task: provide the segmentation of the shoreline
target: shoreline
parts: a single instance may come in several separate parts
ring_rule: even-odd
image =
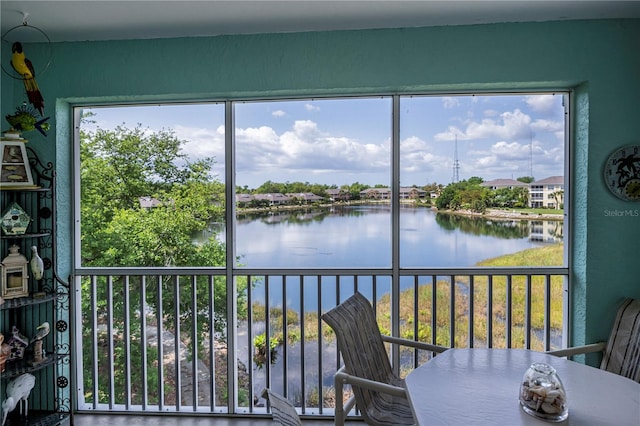
[[[539,214],[534,213],[532,214],[524,212],[515,212],[496,209],[489,209],[484,213],[479,213],[468,210],[459,210],[455,211],[447,210],[441,211],[434,208],[438,213],[447,214],[468,216],[500,219],[531,220],[550,220],[561,221],[565,218],[563,213],[551,214]]]
[[[439,213],[445,214],[477,217],[491,219],[533,220],[549,220],[562,221],[565,214],[561,211],[558,213],[531,213],[520,211],[513,211],[497,209],[488,209],[483,213],[474,212],[466,209],[456,210],[438,210],[436,207],[417,204],[417,207],[424,207]],[[266,212],[273,212],[303,210],[313,209],[317,208],[322,209],[343,206],[363,204],[373,204],[388,203],[388,200],[358,200],[356,201],[322,204],[298,205],[286,205],[257,208],[238,208],[235,213],[239,215]],[[401,204],[416,204],[415,201],[407,200],[401,200]]]

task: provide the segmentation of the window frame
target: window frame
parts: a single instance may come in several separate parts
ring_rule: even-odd
[[[401,98],[416,97],[476,96],[497,96],[514,95],[519,96],[552,94],[562,96],[565,111],[564,124],[564,171],[562,188],[566,188],[563,195],[565,236],[564,258],[562,267],[569,267],[571,237],[568,231],[572,230],[570,209],[571,203],[571,181],[571,168],[570,155],[572,143],[571,126],[571,107],[574,94],[569,88],[532,91],[528,90],[486,91],[444,91],[436,93],[374,93],[355,96],[349,95],[306,96],[286,97],[264,97],[229,99],[224,100],[206,99],[187,101],[171,100],[163,102],[147,102],[139,101],[111,103],[101,102],[76,103],[72,105],[74,133],[73,150],[73,162],[74,190],[76,194],[80,193],[80,145],[79,131],[80,116],[83,109],[94,107],[124,107],[129,106],[199,104],[205,103],[224,104],[225,126],[225,156],[224,160],[225,180],[225,195],[227,208],[225,213],[227,260],[225,267],[231,271],[239,269],[235,264],[236,253],[235,234],[235,196],[236,180],[234,164],[236,160],[235,137],[235,104],[263,102],[300,101],[320,99],[390,98],[392,103],[391,150],[391,225],[390,229],[392,245],[391,266],[376,268],[396,270],[416,268],[412,267],[402,268],[400,260],[400,184],[400,160]],[[74,259],[72,267],[74,270],[83,268],[81,263],[80,218],[80,197],[74,197],[73,215],[74,219]],[[424,266],[424,270],[439,269]],[[544,194],[539,194],[542,202],[544,202]],[[540,187],[540,191],[544,192],[545,187]],[[536,199],[534,192],[531,199]],[[335,269],[330,267],[321,269]]]

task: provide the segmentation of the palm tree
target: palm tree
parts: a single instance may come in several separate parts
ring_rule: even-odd
[[[551,194],[555,202],[556,209],[560,210],[563,203],[564,191],[560,190],[561,191],[556,191]]]

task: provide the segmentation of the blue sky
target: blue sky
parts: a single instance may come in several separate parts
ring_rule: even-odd
[[[401,186],[422,185],[434,182],[446,185],[452,181],[455,146],[457,141],[460,180],[477,175],[487,180],[533,175],[537,179],[564,174],[564,111],[562,94],[520,95],[430,96],[402,97],[400,105]],[[236,184],[253,188],[268,180],[276,182],[304,182],[341,185],[355,182],[390,185],[392,105],[390,97],[362,98],[247,102],[235,104],[236,150]],[[217,159],[216,171],[220,178],[224,178],[224,104],[159,105],[91,108],[97,126],[106,129],[121,125],[133,127],[139,124],[150,130],[171,129],[185,143],[184,150],[190,157],[212,156]]]

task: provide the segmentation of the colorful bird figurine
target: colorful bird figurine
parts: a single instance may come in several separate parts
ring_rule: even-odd
[[[44,100],[35,79],[35,71],[33,65],[29,59],[25,57],[25,55],[21,42],[15,42],[12,47],[12,55],[11,64],[15,71],[22,76],[27,95],[30,103],[43,115],[44,107]]]
[[[32,246],[31,250],[32,252],[32,257],[30,261],[30,268],[34,278],[38,281],[42,279],[44,271],[44,263],[42,259],[38,254],[37,246]]]
[[[7,398],[2,403],[3,418],[2,425],[4,426],[8,413],[14,410],[18,404],[22,402],[20,408],[20,412],[24,417],[28,417],[28,398],[35,384],[35,376],[31,374],[27,373],[14,379],[8,383],[5,393]],[[23,409],[23,404],[24,406],[24,412]]]

